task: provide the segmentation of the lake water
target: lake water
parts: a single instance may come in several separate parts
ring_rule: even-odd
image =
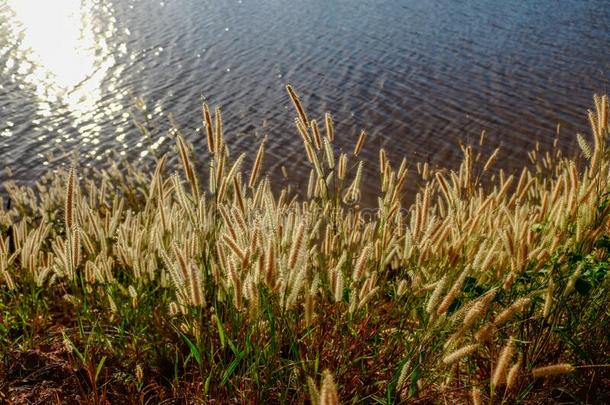
[[[0,167],[9,166],[17,180],[32,181],[49,168],[70,161],[64,154],[78,149],[82,164],[101,164],[112,149],[131,159],[147,158],[152,143],[158,154],[173,144],[167,136],[167,113],[172,113],[203,161],[206,155],[201,126],[201,101],[222,106],[227,138],[234,151],[247,151],[252,158],[264,133],[270,135],[264,169],[281,184],[280,166],[285,165],[291,181],[301,182],[305,178],[303,145],[293,126],[294,113],[283,87],[287,82],[296,86],[311,116],[322,117],[326,109],[334,113],[339,147],[351,150],[361,127],[370,133],[363,155],[370,173],[376,168],[378,146],[385,146],[394,160],[406,155],[410,160],[453,166],[460,160],[458,141],[476,141],[483,128],[488,134],[487,150],[503,145],[500,165],[510,170],[521,165],[536,141],[549,148],[560,123],[562,147],[574,149],[574,131],[587,131],[585,110],[591,107],[593,92],[607,92],[610,87],[610,3],[606,0],[546,0],[534,1],[476,0],[366,0],[298,1],[274,0],[95,0],[0,0]],[[133,95],[145,99],[156,131],[150,142],[140,137],[129,114]]]

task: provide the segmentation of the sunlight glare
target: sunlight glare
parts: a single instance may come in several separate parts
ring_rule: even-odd
[[[66,107],[75,118],[75,125],[94,118],[96,105],[102,96],[101,86],[115,60],[108,48],[104,35],[96,35],[92,13],[94,4],[91,0],[58,0],[48,1],[26,0],[7,0],[15,15],[15,28],[18,48],[15,60],[19,64],[18,73],[23,76],[25,82],[32,85],[37,98],[38,112],[44,116],[51,116],[54,104],[59,103],[58,107]],[[100,128],[93,124],[82,137],[87,138],[95,137]],[[110,25],[108,31],[114,30]]]

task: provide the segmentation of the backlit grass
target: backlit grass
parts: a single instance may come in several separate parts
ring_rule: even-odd
[[[31,189],[8,182],[0,210],[0,400],[16,403],[182,403],[229,402],[334,404],[338,403],[503,403],[552,401],[610,401],[609,215],[608,97],[595,97],[590,117],[591,135],[578,135],[583,157],[571,157],[534,150],[522,171],[510,175],[501,170],[502,151],[484,157],[479,151],[481,144],[462,147],[463,163],[454,171],[406,162],[391,162],[383,149],[379,151],[379,193],[375,210],[358,205],[363,178],[363,164],[358,153],[367,146],[365,131],[350,151],[334,147],[335,133],[329,113],[318,120],[309,118],[294,89],[287,88],[296,109],[296,127],[304,146],[302,169],[310,173],[307,190],[298,198],[288,190],[274,192],[264,172],[265,141],[259,147],[252,167],[244,167],[244,156],[228,152],[232,140],[224,138],[221,114],[203,106],[204,139],[187,139],[173,127],[180,174],[169,171],[168,156],[159,157],[153,173],[123,162],[103,171],[77,167],[50,173]],[[207,143],[210,161],[197,166],[189,141]],[[404,188],[411,179],[422,184],[412,204],[405,205]]]

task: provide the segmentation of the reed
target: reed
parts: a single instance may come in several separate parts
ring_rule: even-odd
[[[541,367],[536,368],[532,370],[532,374],[534,378],[547,377],[566,374],[571,373],[575,368],[570,364],[564,363],[560,363],[562,364],[557,364]]]
[[[87,403],[160,403],[174,397],[179,402],[301,403],[328,404],[376,400],[391,403],[480,402],[484,399],[534,401],[560,391],[588,401],[600,393],[605,365],[610,344],[607,340],[610,260],[609,227],[610,158],[607,97],[596,96],[588,116],[592,132],[576,137],[584,159],[536,147],[529,155],[531,161],[515,173],[503,170],[500,148],[486,155],[483,133],[478,145],[461,145],[462,164],[454,169],[394,160],[384,148],[378,152],[379,162],[364,162],[367,132],[362,130],[351,155],[340,142],[330,113],[310,118],[295,89],[287,85],[287,93],[294,106],[296,130],[303,143],[301,170],[310,173],[306,196],[291,188],[277,189],[266,176],[263,162],[269,138],[262,139],[248,173],[243,172],[244,155],[231,154],[232,137],[224,134],[221,110],[202,105],[205,140],[207,153],[197,157],[189,139],[173,122],[176,160],[167,154],[145,163],[114,162],[102,170],[75,166],[50,172],[31,188],[7,181],[0,211],[0,348],[4,366],[0,366],[0,399],[21,404],[14,376],[39,375],[27,367],[36,362],[43,369],[58,370]],[[365,207],[361,201],[363,181],[371,188],[375,180],[365,176],[364,164],[378,167],[376,207]],[[63,345],[65,336],[69,353],[43,353]],[[541,385],[533,380],[568,374],[569,378],[550,378]],[[59,390],[55,402],[71,400]],[[44,362],[68,360],[59,367]],[[417,174],[410,189],[408,172]]]
[[[211,116],[208,105],[204,103],[203,105],[204,125],[206,132],[207,146],[208,144],[208,151],[213,154],[216,151],[214,135],[214,129]]]
[[[254,188],[257,179],[261,168],[262,162],[264,155],[264,146],[266,141],[266,137],[261,143],[257,152],[255,161],[250,176],[248,185],[250,188]]]
[[[339,400],[336,387],[331,373],[327,369],[323,373],[323,377],[322,386],[320,390],[320,405],[339,405]]]
[[[443,358],[443,363],[446,365],[450,365],[471,354],[478,349],[478,345],[472,344],[463,347],[451,353]]]
[[[356,145],[355,145],[353,154],[357,156],[359,155],[364,145],[364,143],[367,137],[367,135],[366,131],[362,130],[359,135]]]
[[[508,367],[514,352],[513,341],[512,336],[504,347],[500,353],[494,372],[492,378],[492,386],[497,387],[501,384],[505,382]]]
[[[521,360],[519,360],[509,369],[506,380],[506,391],[509,392],[513,390],[516,386],[521,366]]]

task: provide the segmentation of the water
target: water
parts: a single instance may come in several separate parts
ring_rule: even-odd
[[[378,146],[387,147],[390,157],[453,166],[461,159],[457,142],[475,141],[484,128],[488,135],[487,150],[503,145],[500,165],[509,170],[521,165],[536,141],[549,148],[560,123],[562,147],[574,149],[574,131],[587,131],[585,109],[591,107],[591,94],[607,92],[610,86],[610,7],[607,0],[512,2],[501,0],[392,0],[379,1],[347,0],[292,2],[284,0],[177,0],[155,1],[53,0],[0,0],[0,167],[9,166],[17,180],[32,181],[49,168],[69,162],[68,152],[78,150],[81,164],[101,164],[112,149],[131,159],[144,159],[170,149],[172,142],[166,133],[168,112],[173,114],[202,160],[206,157],[200,110],[202,100],[222,107],[228,141],[235,151],[246,151],[252,158],[264,134],[270,135],[264,167],[278,184],[284,183],[279,168],[286,165],[290,181],[302,182],[309,172],[303,168],[304,150],[293,125],[294,114],[283,86],[288,82],[296,86],[311,116],[322,117],[325,110],[331,110],[337,123],[338,148],[351,150],[361,127],[370,133],[363,155],[370,173],[375,170]],[[156,129],[150,142],[139,135],[130,116],[133,95],[144,98]],[[365,187],[370,192],[376,182],[375,174]]]

